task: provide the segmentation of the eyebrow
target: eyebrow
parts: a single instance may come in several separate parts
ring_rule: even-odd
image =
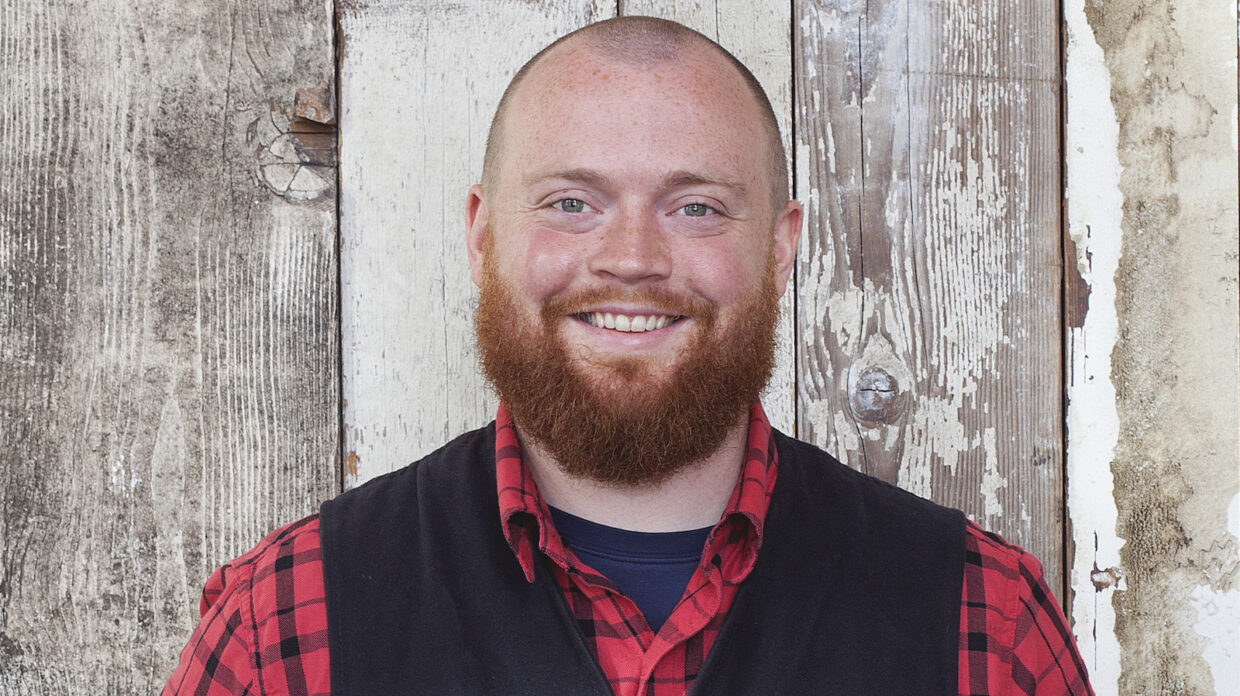
[[[676,170],[664,175],[660,182],[660,188],[669,189],[699,185],[717,186],[730,189],[742,195],[748,190],[743,183],[729,179],[717,178],[686,170]],[[529,186],[541,181],[552,179],[566,180],[597,188],[602,187],[607,183],[608,177],[596,170],[585,168],[566,169],[536,174],[526,179],[525,184]]]
[[[537,173],[528,177],[523,183],[527,186],[550,179],[560,179],[584,184],[590,186],[597,187],[605,183],[606,179],[599,171],[583,168]]]
[[[716,186],[731,189],[743,195],[747,189],[743,183],[729,179],[713,178],[689,171],[680,170],[671,173],[664,177],[663,184],[664,188],[677,188],[687,186],[703,185]]]

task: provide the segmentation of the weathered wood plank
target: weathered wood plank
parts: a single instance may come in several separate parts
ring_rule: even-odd
[[[791,154],[792,110],[791,98],[792,76],[791,18],[788,5],[740,0],[697,0],[693,2],[678,2],[671,0],[622,0],[619,14],[657,16],[680,22],[710,37],[742,61],[761,83],[775,112],[787,151]],[[788,433],[795,433],[794,316],[794,283],[790,283],[782,302],[782,314],[777,329],[778,352],[771,381],[763,395],[763,404],[772,425]]]
[[[798,431],[801,437],[836,452],[851,465],[953,506],[1039,555],[1054,586],[1059,586],[1062,566],[1059,282],[1058,205],[1057,23],[1054,4],[950,1],[933,3],[871,2],[824,3],[802,0],[796,4],[797,181],[808,219],[798,274]]]
[[[480,376],[473,344],[472,315],[475,293],[470,280],[464,244],[464,204],[467,187],[479,180],[487,130],[495,106],[508,79],[531,55],[562,33],[614,14],[615,3],[591,0],[568,3],[475,0],[463,3],[412,3],[384,0],[341,4],[341,283],[346,485],[352,485],[405,464],[438,447],[455,434],[484,424],[494,416],[495,400]]]
[[[277,524],[310,512],[337,488],[338,418],[333,164],[305,166],[324,157],[288,131],[295,115],[331,121],[332,92],[331,9],[329,3],[275,0],[257,4],[215,1],[143,0],[128,3],[35,1],[5,4],[0,12],[0,170],[0,461],[0,693],[154,693],[168,676],[195,620],[198,588],[216,564],[242,551]]]

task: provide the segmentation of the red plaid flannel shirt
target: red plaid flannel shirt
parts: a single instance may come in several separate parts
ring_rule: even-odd
[[[751,413],[749,452],[723,518],[710,533],[699,566],[677,607],[656,636],[635,604],[606,579],[580,562],[561,540],[519,454],[511,422],[502,406],[497,419],[497,483],[505,535],[530,579],[535,550],[549,556],[557,580],[616,694],[687,694],[711,646],[739,585],[752,567],[761,542],[762,526],[777,470],[769,425],[759,405]],[[209,696],[220,694],[330,694],[330,677],[318,518],[314,515],[273,532],[251,551],[215,571],[201,594],[201,619],[163,693]],[[969,523],[961,604],[958,689],[961,694],[1092,695],[1070,631],[1034,557]]]

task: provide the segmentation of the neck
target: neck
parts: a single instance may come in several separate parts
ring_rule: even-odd
[[[528,438],[520,438],[524,463],[529,469],[543,499],[548,505],[596,523],[632,531],[649,532],[683,531],[713,526],[721,517],[735,487],[746,450],[748,434],[748,415],[746,411],[725,437],[719,448],[705,459],[688,465],[657,485],[625,486],[567,475],[546,450]]]

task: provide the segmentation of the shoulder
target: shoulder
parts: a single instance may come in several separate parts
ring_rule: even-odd
[[[962,638],[966,633],[970,647],[980,652],[995,656],[1009,651],[1012,645],[1021,592],[1021,565],[1037,566],[1039,577],[1041,573],[1037,560],[1018,547],[1008,543],[998,535],[987,531],[970,521],[966,523],[964,572],[962,595]]]
[[[1035,610],[1046,612],[1052,610],[1061,611],[1045,579],[1042,565],[1034,555],[1006,541],[999,535],[985,530],[969,521],[966,525],[965,572],[965,590],[974,592],[969,601],[985,604],[993,612],[999,612],[1010,618]]]
[[[298,575],[306,575],[320,561],[319,516],[312,515],[272,531],[250,550],[217,568],[205,583],[200,602],[200,614],[205,615],[211,610],[239,593],[246,594],[253,592],[256,584],[261,591],[276,578],[277,569],[296,567]]]
[[[274,569],[279,559],[287,559],[283,564],[298,558],[302,563],[318,561],[319,541],[318,515],[313,515],[273,530],[250,550],[218,567],[206,581],[200,599],[200,615],[205,616],[212,611],[218,611],[221,605],[237,602],[235,597],[238,593],[248,595],[256,579],[268,579],[274,575]]]
[[[318,516],[310,516],[274,530],[249,551],[219,567],[205,583],[200,602],[201,619],[181,656],[181,661],[165,689],[164,694],[199,693],[326,694],[330,692],[327,644],[325,598],[321,560]]]
[[[966,523],[966,564],[970,567],[986,573],[987,578],[994,582],[1001,578],[1006,581],[1012,582],[1021,575],[1022,569],[1033,572],[1040,576],[1042,572],[1041,565],[1035,557],[1017,546],[1006,542],[1000,535],[987,531],[971,521]]]
[[[1071,630],[1057,600],[1045,580],[1042,566],[1037,557],[970,522],[966,526],[965,562],[960,625],[960,675],[961,693],[1068,694],[1090,694],[1086,670],[1077,650]]]
[[[251,549],[225,566],[236,568],[246,566],[256,569],[265,569],[281,559],[295,559],[305,562],[317,556],[319,545],[319,519],[316,513],[273,530]]]
[[[325,595],[324,590],[319,519],[316,514],[274,530],[250,551],[235,561],[248,568],[250,600],[260,642],[266,638],[284,639],[294,632],[301,638],[317,631],[325,631],[325,615],[320,617]],[[291,621],[274,622],[275,615],[291,611]]]
[[[330,692],[326,598],[322,563],[319,518],[314,515],[277,529],[269,535],[244,558],[251,563],[250,601],[256,647],[256,659],[265,693],[291,693],[325,694]]]

